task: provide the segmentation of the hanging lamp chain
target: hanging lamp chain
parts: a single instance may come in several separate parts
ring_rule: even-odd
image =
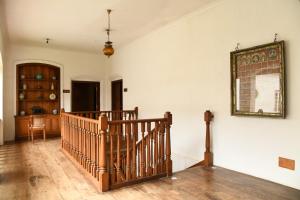
[[[110,41],[110,30],[111,32],[110,27],[110,17],[111,9],[109,9],[107,10],[108,16],[108,26],[107,31],[108,41]]]

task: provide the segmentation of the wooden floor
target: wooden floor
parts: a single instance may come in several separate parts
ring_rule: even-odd
[[[80,200],[87,199],[116,200],[129,199],[144,200],[152,199],[177,200],[181,199],[188,200],[198,199],[201,200],[263,200],[300,200],[300,191],[242,174],[221,168],[209,169],[204,169],[199,167],[190,169],[174,174],[174,178],[166,178],[108,192],[102,194],[97,192],[93,186],[87,182],[83,176],[62,153],[59,146],[61,140],[55,139],[44,142],[40,140],[34,144],[25,142],[17,144],[7,145],[0,147],[0,199],[11,200],[9,199],[63,200],[61,199]]]

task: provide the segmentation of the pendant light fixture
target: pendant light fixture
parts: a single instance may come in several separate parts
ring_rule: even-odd
[[[114,49],[112,45],[112,42],[110,40],[110,30],[111,32],[110,25],[110,17],[111,9],[109,9],[107,10],[108,18],[108,28],[106,29],[107,35],[107,42],[105,42],[105,45],[103,51],[104,55],[108,56],[109,57],[114,54]]]

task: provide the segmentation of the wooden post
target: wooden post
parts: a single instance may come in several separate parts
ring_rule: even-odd
[[[205,147],[206,145],[206,150],[204,154],[204,159],[203,166],[208,167],[214,166],[213,165],[213,155],[211,151],[211,147],[210,132],[210,122],[212,121],[213,115],[208,109],[204,114],[204,120],[206,123],[206,140]]]
[[[166,170],[167,176],[172,176],[172,168],[171,151],[171,147],[170,132],[170,128],[172,124],[172,114],[170,112],[166,112],[164,116],[165,119],[166,117]]]
[[[105,114],[101,114],[100,118],[99,116],[98,132],[100,135],[100,149],[99,156],[100,154],[99,165],[100,169],[99,176],[99,183],[100,191],[104,192],[109,190],[109,178],[107,170],[106,157],[106,139],[108,124],[108,120]]]
[[[135,107],[134,109],[135,115],[135,119],[138,119],[138,107]]]
[[[64,108],[62,108],[60,114],[61,128],[61,147],[64,148],[64,119],[62,115],[65,111]]]

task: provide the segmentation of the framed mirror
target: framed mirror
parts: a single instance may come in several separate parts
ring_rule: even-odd
[[[234,115],[254,116],[269,117],[278,117],[285,118],[286,113],[285,86],[285,62],[284,41],[271,43],[231,52],[231,114]]]

